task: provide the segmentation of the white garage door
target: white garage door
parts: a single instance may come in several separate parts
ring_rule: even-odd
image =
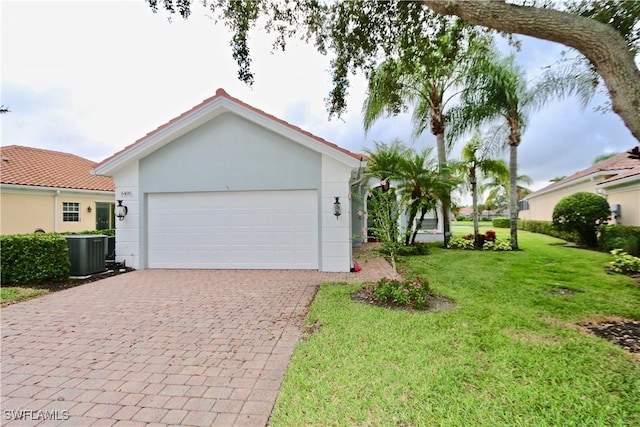
[[[172,193],[152,194],[148,195],[148,268],[209,268],[232,269],[318,269],[318,229],[317,194],[315,190],[291,191],[210,192],[204,193]]]

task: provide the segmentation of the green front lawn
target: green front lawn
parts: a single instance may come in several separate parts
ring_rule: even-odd
[[[336,283],[323,284],[310,309],[308,323],[319,323],[319,329],[297,347],[270,421],[271,426],[313,425],[396,426],[497,426],[640,425],[640,363],[624,350],[579,328],[576,323],[611,316],[640,319],[640,288],[629,277],[606,273],[604,267],[611,258],[608,254],[559,246],[560,241],[547,236],[518,232],[522,252],[446,251],[434,244],[429,256],[406,258],[403,265],[407,272],[428,278],[435,290],[455,300],[456,309],[442,313],[411,313],[384,309],[353,302],[349,297],[359,286]],[[573,295],[553,295],[549,291],[560,288],[575,290]],[[499,237],[508,238],[508,230],[499,230]]]
[[[4,303],[15,302],[31,298],[44,294],[48,293],[49,291],[45,289],[40,289],[20,287],[0,287],[0,303]]]

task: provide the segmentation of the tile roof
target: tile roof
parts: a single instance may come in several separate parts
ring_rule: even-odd
[[[218,88],[214,96],[206,99],[194,107],[155,129],[133,143],[100,162],[97,166],[101,165],[116,157],[150,137],[190,114],[195,112],[210,103],[220,98],[225,98],[235,103],[294,130],[330,147],[350,156],[358,160],[365,160],[367,157],[362,154],[352,152],[313,134],[248,104],[238,99],[231,96],[222,88]]]
[[[113,178],[91,175],[90,171],[98,164],[92,161],[72,154],[30,147],[12,145],[0,147],[0,183],[6,184],[88,190],[109,191],[115,191]]]
[[[581,171],[576,172],[576,173],[528,195],[527,198],[536,195],[540,193],[549,191],[555,188],[579,179],[593,174],[601,172],[605,173],[610,171],[612,176],[599,183],[599,184],[606,183],[636,175],[640,175],[640,161],[629,158],[628,149],[621,153]]]

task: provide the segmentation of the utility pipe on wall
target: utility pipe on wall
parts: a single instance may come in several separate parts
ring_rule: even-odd
[[[59,210],[58,203],[58,197],[60,193],[60,190],[56,190],[54,194],[54,224],[53,229],[54,227],[54,232],[58,232],[58,214]]]

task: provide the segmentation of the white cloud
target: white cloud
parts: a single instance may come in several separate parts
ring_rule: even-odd
[[[331,88],[328,59],[303,42],[292,40],[286,52],[270,53],[272,38],[254,33],[250,42],[256,82],[251,88],[237,80],[237,67],[231,56],[228,33],[222,25],[217,25],[200,9],[186,21],[176,16],[170,24],[163,13],[153,14],[144,1],[105,1],[61,2],[3,1],[0,5],[2,33],[2,104],[9,106],[13,112],[2,116],[2,143],[35,146],[70,152],[99,161],[209,97],[221,86],[231,95],[355,152],[371,146],[373,141],[389,141],[397,137],[417,148],[434,144],[433,136],[426,134],[412,144],[410,115],[378,121],[366,136],[362,127],[361,108],[367,86],[361,75],[353,80],[349,98],[348,111],[341,119],[329,119],[324,102]],[[637,143],[616,115],[578,111],[575,101],[553,103],[532,118],[520,150],[520,168],[540,185],[555,176],[570,174],[589,165],[591,160],[603,152],[627,149]],[[526,38],[517,59],[532,79],[542,67],[554,63],[563,47]]]

